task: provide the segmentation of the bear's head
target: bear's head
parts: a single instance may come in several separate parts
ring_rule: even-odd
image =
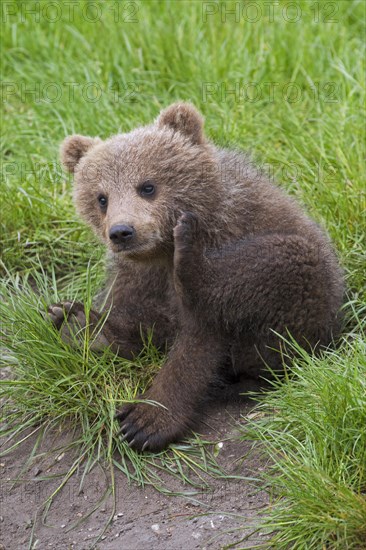
[[[77,209],[82,218],[92,227],[113,252],[120,252],[132,258],[142,260],[171,254],[173,247],[173,229],[181,213],[185,211],[194,212],[204,219],[210,218],[217,205],[218,182],[217,166],[212,147],[206,140],[203,133],[203,118],[191,104],[177,103],[162,111],[154,123],[126,134],[116,135],[105,141],[95,138],[74,135],[66,138],[61,147],[61,156],[64,167],[74,174],[75,184],[74,195]]]

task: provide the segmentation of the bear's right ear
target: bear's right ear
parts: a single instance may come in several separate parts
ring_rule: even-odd
[[[93,138],[85,136],[77,135],[68,136],[62,143],[60,150],[61,161],[63,165],[69,172],[74,173],[76,166],[84,155],[94,146],[102,142],[101,138]]]

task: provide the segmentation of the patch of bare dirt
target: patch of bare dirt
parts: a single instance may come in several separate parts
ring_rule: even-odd
[[[89,474],[80,492],[81,471],[74,474],[52,504],[46,518],[42,521],[42,504],[60,484],[60,477],[49,479],[52,475],[56,476],[70,468],[73,462],[73,452],[53,452],[32,462],[31,468],[22,474],[22,468],[29,457],[34,444],[31,437],[17,450],[1,459],[1,505],[0,518],[1,540],[0,549],[13,550],[29,548],[44,550],[48,548],[84,550],[95,548],[103,550],[134,549],[174,550],[215,549],[238,541],[253,531],[258,524],[260,511],[268,504],[267,494],[250,481],[241,479],[208,479],[210,487],[190,496],[194,489],[175,479],[170,479],[168,474],[161,474],[172,491],[185,492],[185,496],[170,496],[159,493],[151,485],[142,488],[128,482],[123,474],[116,471],[117,506],[111,524],[103,531],[113,511],[113,499],[110,495],[102,504],[98,503],[110,482],[101,467],[95,466]],[[217,459],[220,466],[230,475],[252,477],[259,474],[265,465],[253,455],[246,456],[250,445],[236,440],[226,441],[227,437],[235,432],[234,422],[239,419],[241,413],[247,413],[252,405],[247,402],[226,405],[218,405],[211,408],[200,431],[206,438],[213,441],[222,440],[223,444]],[[240,542],[240,548],[264,541],[264,535],[258,532],[247,541]],[[56,441],[50,438],[43,443],[41,451],[46,453],[55,447]],[[70,440],[70,435],[58,434],[57,447]]]

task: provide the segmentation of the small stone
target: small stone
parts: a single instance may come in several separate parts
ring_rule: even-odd
[[[160,531],[160,525],[158,524],[153,524],[151,527],[152,530],[157,533]]]

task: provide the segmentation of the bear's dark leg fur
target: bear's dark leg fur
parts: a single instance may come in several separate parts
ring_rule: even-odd
[[[130,445],[137,450],[160,451],[170,443],[180,440],[195,423],[209,391],[210,385],[214,382],[225,355],[225,348],[222,342],[217,340],[217,335],[197,330],[197,325],[189,316],[185,316],[182,327],[179,331],[174,345],[168,354],[167,361],[155,378],[150,388],[140,399],[159,402],[162,406],[142,402],[125,406],[117,416],[121,424],[121,432]]]

